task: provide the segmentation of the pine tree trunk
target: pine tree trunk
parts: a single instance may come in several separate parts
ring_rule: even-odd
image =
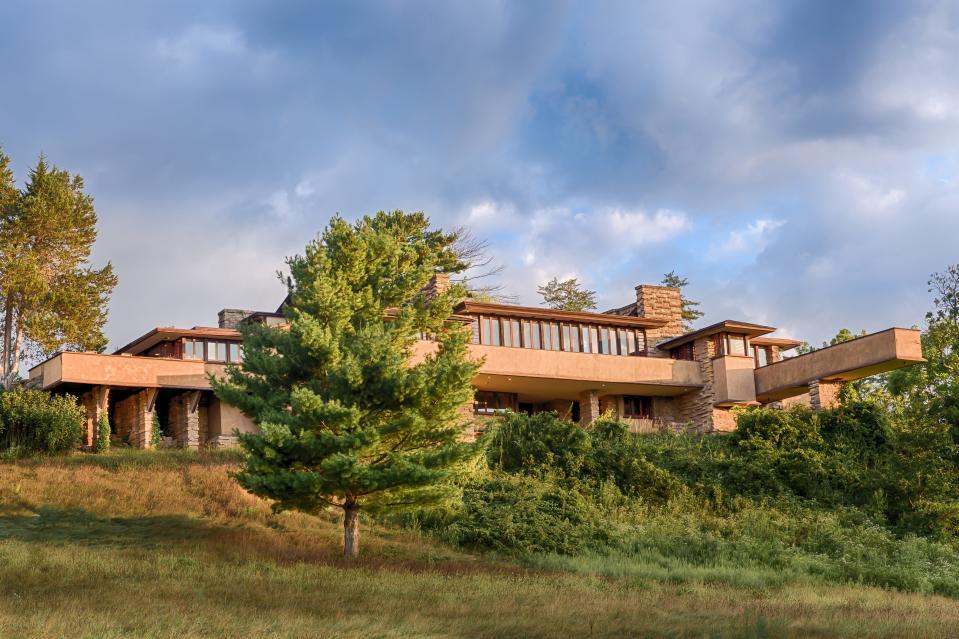
[[[359,530],[358,521],[359,505],[354,501],[348,501],[343,505],[344,513],[344,557],[351,559],[357,558],[359,554]]]
[[[3,357],[0,363],[0,380],[6,388],[7,373],[9,368],[13,318],[12,297],[8,295],[5,306],[3,336],[3,346],[2,351]]]
[[[6,381],[6,387],[9,391],[18,374],[20,361],[19,357],[23,342],[23,330],[18,323],[15,338],[11,352],[11,362]]]

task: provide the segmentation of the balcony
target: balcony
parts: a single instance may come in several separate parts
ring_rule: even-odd
[[[469,346],[471,356],[485,360],[473,384],[479,389],[515,392],[530,399],[577,399],[582,391],[598,390],[605,394],[661,396],[676,396],[702,387],[702,376],[699,363],[694,362],[653,357],[607,355],[483,345]],[[413,362],[418,361],[436,349],[435,342],[424,341],[415,344]]]
[[[915,329],[892,328],[765,366],[755,370],[756,398],[763,403],[800,395],[808,391],[809,383],[815,381],[849,381],[905,367],[923,361],[919,331]]]

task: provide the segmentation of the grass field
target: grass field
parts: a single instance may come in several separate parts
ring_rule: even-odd
[[[227,476],[237,459],[230,453],[120,451],[98,456],[79,454],[63,459],[0,464],[0,637],[591,637],[646,636],[688,637],[954,637],[959,626],[959,601],[866,588],[797,583],[751,588],[638,577],[624,569],[621,576],[601,576],[550,569],[550,561],[533,568],[450,549],[410,533],[364,524],[360,561],[348,565],[339,557],[340,529],[336,519],[272,513],[265,503],[244,493]]]

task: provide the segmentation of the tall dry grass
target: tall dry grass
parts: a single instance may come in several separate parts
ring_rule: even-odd
[[[413,534],[366,525],[361,561],[346,565],[339,556],[339,523],[335,518],[272,513],[266,503],[245,493],[227,476],[237,461],[230,455],[120,451],[112,454],[0,465],[0,637],[557,637],[561,636],[786,637],[951,637],[959,623],[956,601],[863,588],[792,584],[762,592],[724,586],[667,583],[532,570],[495,562],[429,542]]]

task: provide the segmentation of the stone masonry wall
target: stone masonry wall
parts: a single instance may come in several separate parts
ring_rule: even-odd
[[[817,380],[809,383],[809,393],[810,407],[814,410],[818,410],[832,408],[838,406],[839,402],[839,396],[842,386],[842,382],[827,382]]]
[[[650,356],[661,357],[669,357],[668,353],[659,350],[654,346],[663,340],[683,334],[681,297],[679,288],[643,284],[636,287],[636,312],[638,316],[654,319],[667,319],[667,324],[659,328],[646,328],[647,342]]]
[[[600,416],[599,397],[597,390],[586,391],[581,393],[579,402],[580,406],[580,417],[579,424],[585,426],[590,424]]]

